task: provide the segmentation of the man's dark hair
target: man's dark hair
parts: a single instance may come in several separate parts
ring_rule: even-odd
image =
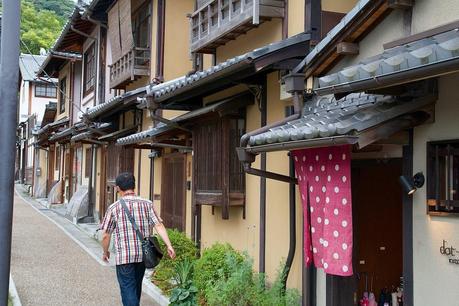
[[[116,186],[118,186],[121,190],[122,191],[132,190],[135,189],[135,178],[133,174],[128,172],[126,172],[118,175],[116,179]]]

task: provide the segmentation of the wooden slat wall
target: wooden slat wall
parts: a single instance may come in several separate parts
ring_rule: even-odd
[[[131,0],[120,0],[115,3],[108,13],[108,37],[111,43],[112,61],[113,63],[119,59],[130,50],[131,50],[134,45],[133,37],[132,33]]]
[[[185,220],[186,216],[185,209],[186,189],[185,184],[186,184],[185,175],[186,155],[179,153],[174,153],[163,157],[163,165],[161,191],[161,216],[167,228],[174,228],[184,232],[185,229]]]

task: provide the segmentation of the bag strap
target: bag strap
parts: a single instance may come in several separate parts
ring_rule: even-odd
[[[133,217],[130,213],[123,198],[120,198],[120,202],[128,218],[135,230],[138,238],[140,239],[140,243],[141,242],[144,240],[144,236],[143,235],[140,231]]]

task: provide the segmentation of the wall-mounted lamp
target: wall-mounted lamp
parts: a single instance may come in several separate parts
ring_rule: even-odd
[[[400,176],[399,180],[403,188],[407,193],[409,195],[411,195],[415,193],[417,189],[422,187],[423,186],[425,182],[425,178],[422,172],[418,172],[412,177],[414,178],[408,178],[405,176]]]

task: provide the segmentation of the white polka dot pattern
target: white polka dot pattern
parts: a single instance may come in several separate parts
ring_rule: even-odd
[[[304,209],[305,230],[304,245],[305,259],[307,266],[313,263],[316,267],[324,269],[327,274],[349,276],[353,274],[352,263],[352,213],[350,160],[351,146],[336,146],[331,147],[292,151],[295,162],[295,168]],[[306,221],[310,219],[310,224]]]

